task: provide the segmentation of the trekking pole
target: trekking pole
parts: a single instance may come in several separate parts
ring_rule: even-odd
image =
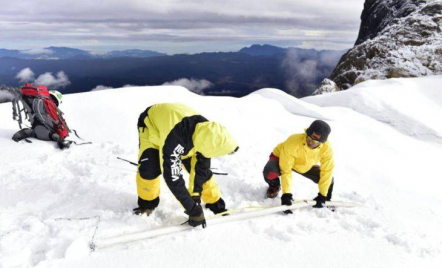
[[[118,157],[117,158],[117,159],[127,162],[135,166],[137,166],[139,165],[134,162],[130,161],[129,160]],[[213,174],[218,175],[228,175],[228,173],[224,173],[212,172]]]
[[[138,166],[138,164],[128,160],[118,157],[117,158],[117,159],[127,162],[135,166]]]
[[[218,175],[224,175],[224,176],[228,175],[228,173],[224,173],[212,172],[213,174]]]

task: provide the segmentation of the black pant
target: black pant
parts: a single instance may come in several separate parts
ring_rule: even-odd
[[[280,180],[281,172],[279,166],[279,160],[276,156],[271,156],[269,160],[265,166],[263,171],[264,179],[270,186],[280,186]],[[300,173],[294,170],[297,173],[309,179],[318,184],[320,180],[320,166],[313,166],[310,170],[305,173]],[[332,196],[333,188],[334,184],[334,180],[332,177],[332,182],[329,188],[327,195],[327,200],[331,200]]]

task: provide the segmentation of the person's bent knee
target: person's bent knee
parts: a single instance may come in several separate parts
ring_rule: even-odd
[[[214,178],[212,176],[212,178],[203,184],[202,198],[203,202],[208,203],[214,203],[218,201],[221,197],[221,192]]]
[[[276,165],[279,165],[279,163],[275,161],[269,161],[266,165],[263,171],[263,175],[266,180],[272,181],[278,179],[280,175],[279,167]]]
[[[157,178],[157,177],[161,175],[161,171],[160,167],[152,167],[142,168],[142,166],[140,166],[139,171],[139,173],[142,178],[146,180],[153,180]]]
[[[38,139],[46,141],[51,141],[51,136],[52,134],[50,130],[44,126],[40,125],[38,125],[33,129],[34,131],[35,137]]]
[[[281,175],[279,165],[279,158],[272,154],[271,153],[269,160],[266,164],[263,171],[263,176],[266,182],[278,180],[280,175]]]
[[[142,178],[146,180],[151,180],[155,179],[159,176],[161,175],[161,171],[159,157],[159,153],[157,149],[149,148],[144,151],[139,160],[139,173]]]

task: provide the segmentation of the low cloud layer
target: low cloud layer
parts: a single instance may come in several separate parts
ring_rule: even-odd
[[[40,44],[43,48],[49,45],[70,46],[90,49],[95,47],[118,46],[134,47],[157,50],[161,52],[182,52],[183,43],[188,43],[183,47],[200,51],[212,51],[220,47],[228,47],[235,48],[255,43],[284,44],[288,45],[302,41],[305,47],[325,48],[324,44],[328,42],[332,47],[343,48],[351,47],[357,37],[364,0],[313,0],[309,1],[299,0],[265,0],[247,1],[227,0],[223,1],[209,0],[205,1],[197,0],[144,1],[136,0],[119,1],[108,0],[104,6],[100,1],[72,0],[61,1],[51,0],[23,0],[18,2],[4,1],[0,15],[0,21],[2,28],[0,35],[3,44],[10,44],[10,48],[20,45],[22,49],[29,49],[31,44]],[[28,48],[22,45],[28,43]]]
[[[112,87],[110,87],[102,85],[99,85],[97,86],[90,91],[98,91],[103,90],[112,89]]]
[[[35,75],[33,71],[29,68],[24,68],[26,69],[22,69],[16,76],[17,79],[19,79],[20,83],[31,82],[35,80]]]
[[[39,49],[37,48],[33,48],[35,49],[25,50],[20,51],[21,54],[35,55],[44,54],[49,55],[55,53],[52,50],[43,48]]]
[[[317,81],[318,78],[325,78],[329,76],[330,72],[340,59],[341,53],[335,52],[325,53],[319,54],[317,58],[305,60],[300,52],[293,49],[289,49],[282,65],[286,78],[286,87],[291,95],[298,97],[303,97],[311,95],[317,87],[317,85],[322,81]]]
[[[55,76],[50,72],[47,72],[43,74],[39,75],[37,79],[35,79],[35,75],[33,71],[29,68],[24,68],[26,69],[22,69],[16,76],[16,79],[19,79],[20,83],[31,82],[29,83],[34,83],[38,85],[44,85],[52,89],[57,89],[65,87],[71,84],[67,75],[62,71],[58,72]]]
[[[13,94],[10,93],[10,92],[2,90],[0,90],[0,103],[2,103],[10,101],[14,98]]]
[[[56,76],[52,75],[52,73],[48,72],[39,76],[35,81],[36,84],[40,85],[44,85],[51,88],[55,88],[55,89],[64,87],[69,86],[70,82],[67,75],[62,71],[61,71],[56,74]]]
[[[199,80],[191,78],[190,80],[186,78],[182,78],[171,82],[167,82],[163,84],[164,86],[171,85],[180,86],[184,87],[193,92],[200,95],[203,95],[204,90],[214,85],[209,81],[204,79]]]

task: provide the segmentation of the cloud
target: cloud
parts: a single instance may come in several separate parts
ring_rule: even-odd
[[[100,1],[80,0],[74,1],[38,0],[23,0],[2,2],[2,11],[0,15],[2,26],[0,37],[3,43],[23,45],[26,41],[35,43],[53,45],[58,43],[69,44],[81,44],[81,41],[96,41],[103,46],[119,40],[127,46],[135,47],[155,45],[161,47],[159,43],[166,44],[170,42],[198,42],[199,46],[207,45],[208,41],[212,47],[222,42],[237,42],[246,41],[250,44],[255,43],[294,42],[307,41],[314,45],[329,41],[333,44],[338,44],[339,48],[354,43],[358,32],[364,0],[313,0],[309,1],[299,0],[254,0],[252,6],[249,1],[226,0],[222,1],[208,0],[201,4],[201,0],[172,0],[168,1],[140,0],[107,0],[104,6]],[[175,50],[179,50],[182,44],[174,44]],[[71,7],[66,10],[66,4]]]
[[[90,91],[97,91],[110,89],[114,89],[114,87],[112,87],[101,85],[99,85],[97,86]],[[122,87],[122,88],[135,87],[139,87],[139,85],[135,85],[127,84],[123,86]]]
[[[175,80],[171,82],[167,82],[163,84],[164,86],[171,85],[180,86],[184,87],[193,92],[198,94],[203,95],[203,91],[208,88],[209,88],[214,85],[209,81],[204,79],[199,80],[191,78],[190,80],[186,78],[180,78],[182,79]]]
[[[33,71],[29,68],[24,68],[26,69],[23,69],[17,74],[15,78],[20,80],[20,83],[31,82],[35,80],[35,75]]]
[[[67,75],[62,71],[61,71],[56,74],[56,77],[53,76],[52,73],[48,72],[41,75],[36,79],[34,83],[38,85],[44,85],[48,87],[56,89],[62,87],[64,87],[70,84],[70,82]]]
[[[9,92],[4,90],[0,90],[0,103],[12,101],[10,100],[13,100],[14,96],[13,94]]]
[[[330,75],[329,70],[334,68],[338,62],[343,51],[342,52],[334,51],[322,51],[315,56],[308,59],[304,59],[304,52],[296,49],[288,49],[286,56],[282,63],[282,67],[286,77],[286,86],[290,94],[291,94],[297,97],[303,97],[311,95],[316,88],[318,83],[318,79],[322,80]]]
[[[23,69],[17,74],[15,78],[20,80],[20,83],[31,82],[29,83],[34,83],[38,85],[44,85],[51,88],[55,89],[69,85],[70,83],[68,76],[62,71],[58,72],[55,77],[53,76],[51,72],[48,72],[41,75],[36,79],[35,80],[35,75],[33,71],[29,68],[24,68],[26,69]]]
[[[21,54],[36,55],[43,54],[52,54],[55,52],[49,49],[41,48],[40,49],[36,49],[24,50],[20,51]]]
[[[102,85],[99,85],[97,86],[90,91],[98,91],[103,90],[112,89],[114,88],[110,87]]]

